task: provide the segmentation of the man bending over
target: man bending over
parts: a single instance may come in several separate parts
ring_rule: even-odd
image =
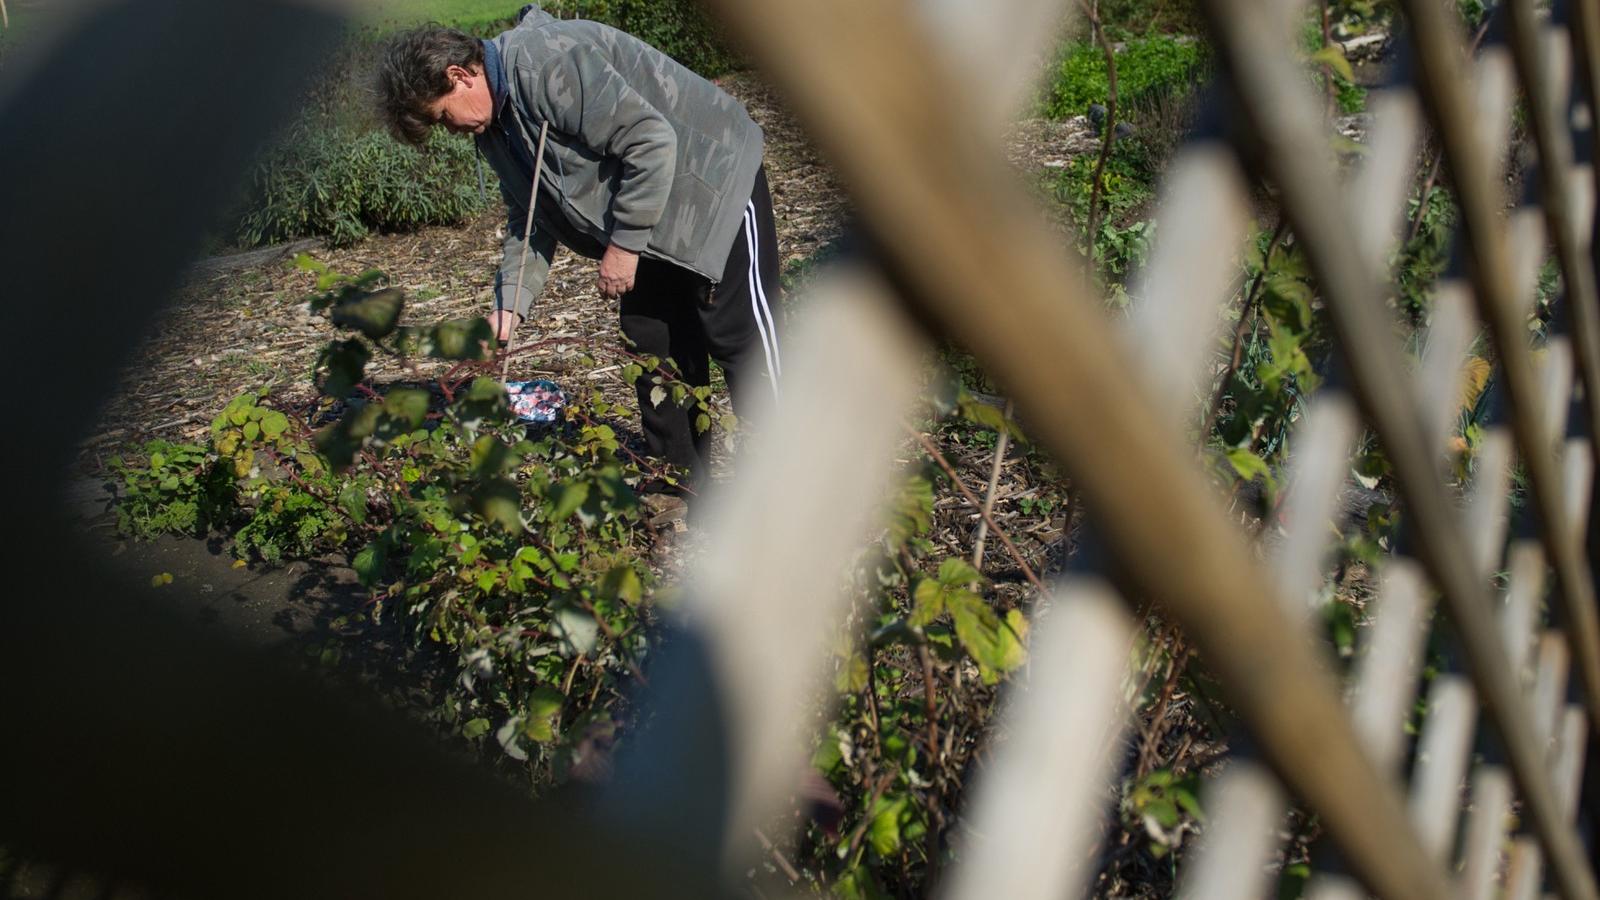
[[[690,385],[709,385],[709,356],[723,369],[737,411],[742,412],[752,391],[777,391],[781,366],[773,311],[778,299],[776,237],[764,168],[762,132],[736,100],[653,47],[619,30],[588,20],[559,20],[530,5],[515,27],[488,41],[434,25],[399,34],[388,43],[379,79],[385,120],[398,137],[417,145],[434,125],[474,137],[478,148],[498,174],[509,217],[490,324],[504,342],[542,291],[558,244],[599,262],[596,284],[601,297],[620,301],[621,331],[641,354],[673,360]],[[653,405],[648,377],[637,384],[644,433],[652,455],[689,470],[691,485],[705,478],[709,441],[694,429],[693,414],[668,400]],[[529,209],[541,125],[549,125],[537,194]],[[528,215],[534,218],[524,267],[523,237]]]

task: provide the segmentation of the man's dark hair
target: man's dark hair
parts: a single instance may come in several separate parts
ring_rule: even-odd
[[[484,50],[479,40],[460,31],[431,23],[397,34],[387,42],[378,71],[378,87],[381,100],[380,113],[389,130],[399,139],[414,145],[423,143],[433,122],[427,106],[452,90],[446,70],[453,65],[469,68],[484,63]]]

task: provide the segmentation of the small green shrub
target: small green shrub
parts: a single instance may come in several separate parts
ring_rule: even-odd
[[[740,67],[742,61],[730,51],[719,29],[694,0],[549,0],[541,5],[549,13],[561,18],[582,18],[596,20],[620,29],[650,44],[704,77],[715,77]]]
[[[251,198],[238,226],[241,239],[248,244],[269,243],[302,236],[323,236],[333,245],[348,245],[375,231],[410,231],[429,225],[462,223],[485,207],[476,180],[474,147],[471,142],[435,129],[421,150],[398,143],[380,131],[350,128],[319,121],[301,121],[256,169]]]
[[[1204,43],[1159,35],[1126,42],[1123,50],[1117,54],[1119,119],[1132,118],[1126,111],[1151,106],[1164,96],[1187,91],[1202,75],[1209,62],[1209,55]],[[1065,45],[1042,103],[1042,113],[1050,118],[1061,119],[1083,114],[1090,104],[1104,104],[1108,98],[1109,84],[1103,51],[1097,44],[1077,41]]]
[[[114,457],[110,462],[116,491],[120,499],[115,508],[118,531],[124,535],[141,539],[151,539],[163,534],[201,535],[229,520],[236,506],[231,474],[204,446],[155,440],[145,444],[142,449],[143,464]]]

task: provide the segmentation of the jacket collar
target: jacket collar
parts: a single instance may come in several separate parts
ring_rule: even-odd
[[[482,43],[484,47],[484,67],[492,96],[496,120],[509,94],[503,67],[501,51],[496,40],[484,39]]]

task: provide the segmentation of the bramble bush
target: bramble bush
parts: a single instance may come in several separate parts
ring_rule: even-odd
[[[417,328],[400,325],[404,297],[375,271],[348,279],[303,259],[320,277],[312,308],[345,335],[327,344],[314,370],[320,400],[297,408],[259,391],[238,396],[217,416],[205,445],[147,444],[142,461],[116,462],[119,523],[126,534],[147,538],[163,532],[231,534],[236,555],[272,561],[341,552],[370,591],[373,616],[399,615],[415,641],[440,643],[455,652],[460,678],[442,710],[445,725],[475,744],[492,740],[539,785],[586,764],[623,721],[623,697],[644,655],[651,626],[648,597],[654,582],[643,552],[641,512],[634,488],[645,477],[674,477],[630,456],[606,419],[623,412],[595,392],[570,396],[565,421],[532,434],[508,415],[504,386],[487,375],[488,324],[478,318]],[[444,360],[451,368],[431,384],[418,380],[381,389],[366,378],[368,363],[381,355],[413,369],[416,357]],[[663,401],[703,407],[706,394],[675,381],[658,360],[629,363],[663,387]]]

